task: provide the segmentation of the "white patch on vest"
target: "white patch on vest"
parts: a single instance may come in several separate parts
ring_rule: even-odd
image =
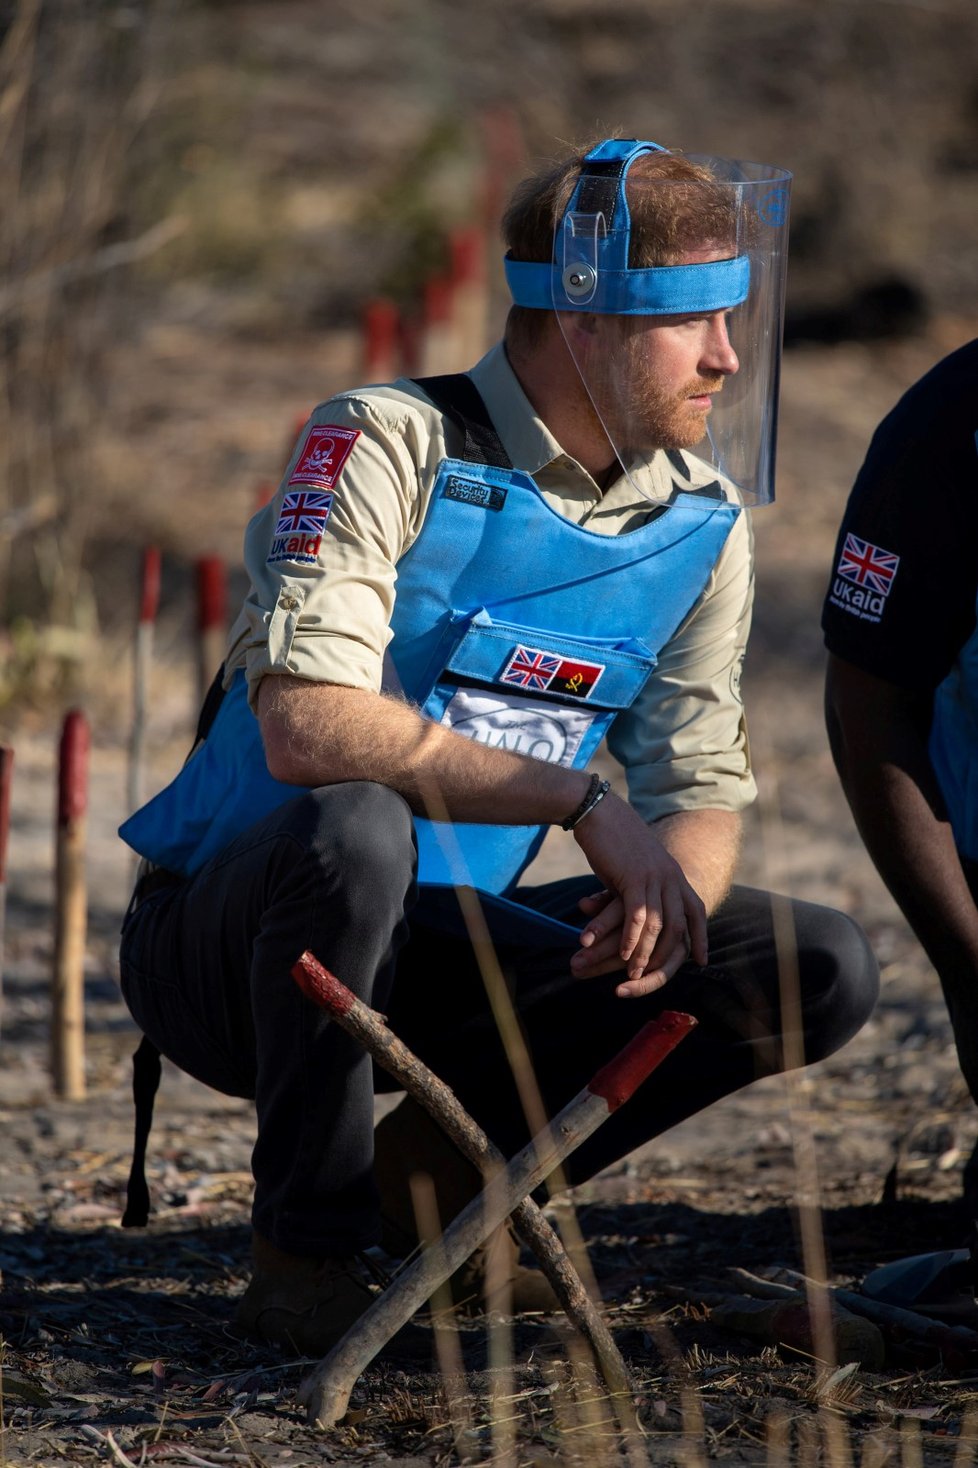
[[[500,748],[563,766],[571,766],[584,738],[596,715],[586,710],[542,703],[519,697],[485,693],[469,689],[460,689],[455,693],[442,716],[441,723],[461,735],[494,748]]]

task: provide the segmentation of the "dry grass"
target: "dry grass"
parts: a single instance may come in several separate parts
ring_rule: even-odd
[[[7,631],[0,701],[42,696],[70,683],[97,630],[96,596],[85,554],[88,539],[107,508],[98,424],[105,415],[108,360],[128,320],[130,268],[175,238],[182,224],[176,219],[141,220],[131,205],[141,141],[154,126],[165,89],[169,28],[175,6],[165,2],[143,19],[124,7],[100,7],[87,0],[18,0],[0,49],[0,275],[0,330],[4,344],[0,372],[0,623]]]
[[[279,203],[308,228],[309,256],[329,216],[315,190],[258,188],[243,156],[231,160],[172,111],[196,115],[207,74],[188,75],[173,49],[176,3],[149,7],[146,28],[128,28],[126,9],[67,0],[15,0],[0,51],[0,266],[5,283],[0,299],[0,577],[5,665],[0,700],[60,697],[91,653],[98,617],[85,544],[125,479],[123,454],[111,463],[99,432],[118,334],[128,332],[138,269],[241,277],[267,269],[282,289],[283,264],[267,217]],[[370,1461],[381,1454],[524,1465],[618,1463],[623,1441],[612,1403],[573,1342],[493,1322],[491,1353],[469,1332],[436,1331],[441,1376],[430,1373],[430,1334],[421,1354],[367,1375],[346,1423],[325,1441],[299,1425],[292,1402],[299,1372],[227,1337],[223,1322],[228,1296],[241,1286],[234,1261],[243,1257],[249,1187],[246,1174],[214,1175],[187,1209],[166,1210],[130,1274],[110,1228],[125,1161],[99,1153],[90,1170],[73,1172],[77,1206],[108,1206],[91,1177],[108,1187],[112,1205],[100,1224],[42,1219],[26,1228],[41,1261],[29,1286],[8,1285],[4,1305],[12,1339],[0,1351],[0,1460],[190,1463]],[[631,1334],[637,1408],[650,1461],[696,1465],[718,1458],[803,1468],[907,1468],[946,1462],[971,1468],[978,1440],[975,1392],[935,1366],[881,1375],[835,1370],[827,1331],[809,1361],[718,1350],[707,1313],[688,1294],[674,1307],[647,1294],[614,1314],[615,1328]],[[790,1081],[786,1091],[796,1172],[787,1192],[801,1202],[804,1273],[821,1284],[828,1274],[810,1092]],[[896,393],[875,361],[835,357],[821,366],[847,404],[826,432],[813,417],[813,437],[866,439],[865,393],[878,393],[874,418]],[[904,132],[921,167],[884,201],[899,264],[912,256],[929,211],[900,205],[918,199],[926,161],[920,134]],[[856,224],[840,221],[829,169],[801,181],[810,223],[821,210],[848,239],[866,239],[878,194],[864,197]],[[865,135],[856,123],[871,111],[885,131],[879,93],[854,91],[835,119],[846,138]],[[187,377],[201,339],[172,327],[157,359]],[[813,62],[838,75],[839,34],[825,15],[815,25],[823,44]],[[777,800],[764,814],[772,871],[785,865]],[[138,211],[129,208],[134,167],[149,156],[157,173]],[[209,470],[239,473],[241,460],[212,428]],[[882,52],[889,55],[912,7],[869,7],[891,22]],[[126,686],[120,642],[104,681],[117,705]],[[316,365],[296,384],[294,346],[289,342],[287,393],[304,402]],[[817,443],[796,478],[807,493],[817,450],[824,468],[825,443]],[[347,220],[369,219],[349,189],[337,206]],[[267,330],[273,312],[253,301],[246,320]],[[539,135],[555,118],[540,102],[531,114]],[[423,215],[414,248],[431,247],[431,218]],[[611,36],[598,53],[592,30],[582,54],[608,58]],[[281,439],[288,415],[276,413],[267,441]],[[404,206],[381,221],[395,239]],[[385,246],[384,263],[398,283],[396,250]],[[791,934],[783,934],[786,982],[791,979]],[[900,60],[903,93],[909,89],[910,51]],[[836,518],[810,495],[808,514]],[[575,6],[550,1],[546,13],[569,15]],[[530,1109],[533,1080],[517,1057]],[[567,1233],[588,1237],[569,1210]],[[129,1416],[127,1426],[109,1425],[116,1407]],[[267,374],[268,353],[248,360]],[[419,127],[418,157],[432,133]],[[365,108],[348,126],[365,128]],[[845,12],[850,33],[862,17]]]

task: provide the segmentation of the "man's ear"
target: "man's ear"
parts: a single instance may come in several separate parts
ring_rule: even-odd
[[[565,338],[572,346],[576,342],[583,346],[591,345],[599,330],[600,318],[597,314],[585,312],[564,312],[558,319]]]
[[[579,321],[581,334],[588,337],[593,337],[597,335],[600,327],[601,321],[600,316],[594,313],[583,313],[577,313]]]

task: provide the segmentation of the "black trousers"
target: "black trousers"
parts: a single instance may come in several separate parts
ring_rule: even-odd
[[[135,902],[124,923],[121,954],[122,991],[135,1020],[162,1052],[186,1072],[227,1094],[256,1099],[254,1227],[279,1247],[295,1253],[348,1254],[378,1239],[378,1202],[372,1175],[373,1065],[354,1042],[300,992],[289,971],[306,948],[363,1000],[386,1013],[395,1032],[441,1076],[507,1155],[527,1141],[528,1133],[508,1061],[489,1013],[481,972],[469,945],[412,920],[415,853],[411,813],[400,797],[380,784],[349,783],[302,794],[245,832],[192,880],[177,882]],[[797,985],[797,1034],[807,1062],[821,1059],[849,1040],[868,1017],[878,992],[877,966],[864,934],[850,918],[830,909],[737,887],[709,923],[710,966],[686,965],[661,992],[634,1001],[614,997],[615,977],[572,979],[567,961],[577,946],[498,951],[548,1112],[553,1115],[652,1017],[665,1008],[688,1010],[701,1024],[623,1107],[567,1161],[569,1180],[579,1182],[711,1102],[783,1067],[782,1011],[774,912],[780,903],[779,933],[792,932]],[[584,926],[576,901],[599,884],[588,876],[520,890],[519,899],[576,926]]]

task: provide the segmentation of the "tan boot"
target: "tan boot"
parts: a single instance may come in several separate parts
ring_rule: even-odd
[[[443,1230],[484,1187],[480,1172],[466,1160],[440,1127],[410,1095],[380,1121],[375,1130],[375,1174],[381,1196],[382,1246],[393,1257],[404,1257],[418,1248],[418,1233],[410,1187],[412,1174],[429,1173],[434,1185],[440,1220]],[[511,1292],[510,1308],[514,1313],[555,1311],[562,1308],[543,1272],[518,1264],[520,1245],[508,1221],[451,1277],[450,1284],[454,1302],[468,1313],[477,1313],[486,1307],[486,1285],[508,1284]]]
[[[348,1259],[317,1259],[285,1253],[255,1232],[252,1243],[253,1271],[251,1280],[235,1311],[235,1322],[239,1329],[250,1336],[287,1346],[302,1355],[325,1355],[368,1308],[375,1298],[357,1271],[355,1262]]]

